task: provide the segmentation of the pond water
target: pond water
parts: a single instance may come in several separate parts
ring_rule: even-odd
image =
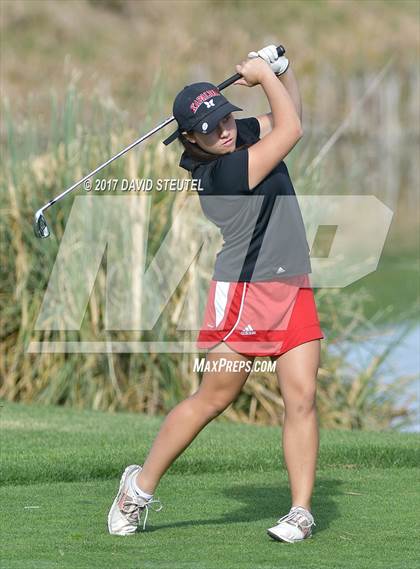
[[[400,430],[410,432],[420,432],[420,382],[419,378],[420,360],[420,325],[416,325],[409,332],[392,351],[381,369],[381,380],[384,386],[394,381],[395,377],[410,376],[412,380],[403,393],[394,403],[408,406],[413,422]],[[382,353],[392,339],[398,340],[403,331],[403,325],[378,331],[378,336],[367,341],[358,343],[350,347],[348,354],[348,363],[358,369],[362,369],[368,366],[373,356]]]

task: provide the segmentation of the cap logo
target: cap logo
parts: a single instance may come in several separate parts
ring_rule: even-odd
[[[211,99],[207,108],[210,108],[210,106],[215,106],[212,98],[221,95],[219,90],[214,89],[210,89],[203,92],[196,97],[190,106],[191,111],[195,114],[201,105],[203,103]]]
[[[207,108],[210,108],[215,106],[213,99],[209,100],[211,101],[204,101],[204,105],[205,104]]]
[[[207,122],[203,122],[205,123],[202,123],[202,130],[203,132],[207,131],[208,127],[208,123]]]

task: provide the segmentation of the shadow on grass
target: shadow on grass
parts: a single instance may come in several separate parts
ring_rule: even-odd
[[[198,519],[165,524],[159,524],[158,528],[151,525],[147,528],[148,532],[158,531],[162,529],[195,526],[203,526],[220,525],[250,522],[254,523],[258,520],[265,520],[269,518],[273,518],[272,526],[278,518],[286,514],[290,508],[290,493],[288,484],[281,483],[277,485],[270,485],[264,486],[246,485],[226,487],[220,492],[224,496],[242,504],[237,510],[233,507],[221,516],[208,519]],[[341,494],[340,487],[342,481],[323,476],[319,476],[316,483],[312,503],[312,511],[315,518],[317,534],[328,528],[331,522],[339,516],[336,497]]]

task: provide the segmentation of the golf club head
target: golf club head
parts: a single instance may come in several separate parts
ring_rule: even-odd
[[[47,238],[50,234],[45,218],[43,214],[42,210],[38,210],[35,215],[34,223],[33,226],[35,235],[39,238]]]

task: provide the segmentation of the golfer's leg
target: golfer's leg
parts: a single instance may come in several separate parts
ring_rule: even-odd
[[[285,415],[283,431],[283,447],[285,460],[288,472],[292,498],[292,506],[301,505],[309,510],[315,478],[316,463],[319,443],[319,438],[316,408],[316,378],[319,365],[320,349],[319,339],[301,345],[285,353],[277,359],[276,368],[280,388],[285,406]]]
[[[231,402],[235,400],[247,379],[250,372],[244,369],[240,371],[220,372],[205,372],[198,391],[180,403],[168,414],[154,442],[141,471],[136,480],[141,489],[152,494],[157,486],[161,477],[174,461],[188,446],[202,429],[214,418],[225,410]],[[221,353],[221,349],[228,349],[225,344],[220,344],[207,354],[207,361],[216,361],[222,358],[231,361],[242,361],[246,362],[253,359],[241,355],[231,350]]]

